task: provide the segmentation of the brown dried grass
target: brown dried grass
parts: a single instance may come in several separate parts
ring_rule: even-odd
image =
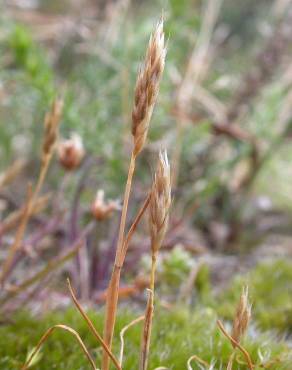
[[[111,348],[114,331],[118,301],[118,296],[121,270],[125,256],[124,252],[126,248],[125,241],[125,230],[128,206],[132,183],[133,176],[135,171],[136,158],[142,150],[146,141],[150,121],[158,93],[160,80],[163,72],[166,50],[164,44],[163,22],[162,18],[157,25],[153,34],[150,39],[143,67],[139,73],[136,84],[132,117],[132,131],[134,143],[130,161],[127,181],[125,189],[124,199],[120,224],[115,260],[111,278],[108,287],[106,305],[106,314],[104,332],[103,338],[109,348]],[[102,370],[109,370],[109,359],[108,355],[104,350],[102,360]]]

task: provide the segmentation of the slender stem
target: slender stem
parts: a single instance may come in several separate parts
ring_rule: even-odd
[[[77,340],[88,360],[93,370],[97,370],[94,361],[91,356],[85,345],[79,335],[75,330],[70,327],[66,326],[67,325],[58,324],[48,329],[45,333],[41,338],[34,350],[26,362],[21,369],[22,370],[27,370],[30,366],[31,363],[33,359],[39,351],[41,347],[44,343],[56,329],[59,329],[64,330],[72,334]]]
[[[31,204],[31,206],[32,208],[38,195],[39,194],[44,182],[46,175],[48,171],[49,166],[52,156],[51,152],[50,154],[47,154],[44,158],[41,167],[40,172],[37,183],[35,187],[35,188]]]
[[[125,190],[124,197],[122,212],[120,224],[118,240],[117,247],[115,262],[115,264],[120,265],[120,264],[122,260],[122,254],[124,241],[124,237],[126,222],[128,207],[129,200],[131,189],[133,177],[135,169],[136,159],[136,158],[132,151],[132,153],[129,168],[127,181]]]
[[[196,355],[192,355],[188,360],[187,364],[188,370],[192,370],[191,362],[194,360],[203,365],[204,367],[209,368],[210,368],[210,364],[206,362],[206,361],[202,359],[198,356]]]
[[[7,256],[4,262],[3,263],[2,269],[0,275],[0,285],[4,285],[5,280],[10,269],[13,263],[14,257],[20,246],[24,235],[30,212],[30,206],[32,198],[31,188],[29,185],[28,192],[26,202],[23,214],[18,228],[16,234],[14,241],[10,248],[9,248]]]
[[[149,293],[146,309],[145,316],[141,347],[140,358],[139,370],[147,370],[148,364],[150,344],[152,327],[153,318],[154,310],[154,304],[155,282],[155,276],[157,261],[157,250],[153,245],[152,252],[152,258],[150,278]]]
[[[229,358],[227,366],[227,370],[232,370],[234,357],[235,355],[235,350],[234,348]]]
[[[49,261],[44,268],[25,280],[20,284],[14,287],[14,289],[10,291],[7,295],[0,300],[0,306],[16,296],[20,293],[25,289],[31,286],[39,281],[43,279],[49,274],[61,266],[66,262],[72,258],[80,249],[84,244],[84,240],[91,231],[95,223],[91,222],[87,224],[87,225],[82,232],[80,236],[73,245],[69,249],[65,248],[65,253],[64,253]]]
[[[114,267],[106,297],[106,324],[104,332],[104,336],[103,339],[110,349],[112,344],[113,334],[115,324],[118,299],[119,286],[121,271],[120,267],[114,266]],[[108,365],[109,358],[104,350],[102,361],[102,370],[108,370],[109,363]]]
[[[124,336],[127,330],[141,321],[143,321],[145,318],[145,316],[143,315],[137,318],[132,321],[121,330],[120,335],[121,346],[120,349],[119,360],[120,366],[122,366],[124,350]]]
[[[0,278],[0,283],[4,284],[7,274],[11,268],[16,253],[20,247],[26,230],[27,225],[33,210],[38,195],[44,182],[45,177],[48,169],[51,158],[51,153],[45,156],[41,166],[40,172],[36,186],[34,191],[31,195],[31,190],[29,190],[26,203],[26,207],[22,217],[21,222],[17,231],[15,239],[10,249],[7,257],[3,265]]]
[[[147,303],[145,314],[145,318],[143,330],[142,334],[142,338],[140,356],[139,370],[147,370],[148,364],[150,345],[151,333],[152,325],[154,310],[154,296],[153,291],[149,289],[148,292],[149,293]]]
[[[43,279],[54,270],[61,266],[75,255],[82,246],[83,242],[79,240],[77,244],[73,248],[66,252],[66,254],[59,256],[55,259],[47,263],[45,267],[36,273],[32,276],[25,280],[19,285],[15,286],[5,297],[0,300],[0,304],[2,305],[22,292],[39,281]]]
[[[238,348],[243,354],[246,359],[247,363],[249,369],[252,370],[254,369],[254,366],[251,359],[249,354],[246,349],[237,342],[233,337],[228,334],[220,320],[217,320],[217,324],[222,333],[229,339],[234,346],[238,347]]]
[[[26,205],[25,203],[24,206],[23,206],[7,216],[4,220],[1,221],[0,230],[0,237],[5,233],[14,229],[22,218],[25,211]],[[49,200],[50,200],[51,196],[49,193],[38,198],[35,202],[31,215],[35,215],[44,209],[47,205]]]
[[[124,199],[121,218],[116,253],[115,261],[110,282],[108,287],[106,303],[106,315],[104,331],[103,338],[110,350],[112,346],[112,342],[114,331],[118,301],[120,278],[121,270],[124,259],[123,254],[124,237],[127,214],[129,200],[131,189],[132,181],[135,169],[135,165],[136,157],[132,151],[131,158],[129,168],[127,181],[125,189]],[[109,370],[109,361],[110,359],[106,351],[104,349],[102,359],[102,370]]]
[[[123,254],[122,265],[124,262],[125,256],[126,256],[130,240],[131,240],[132,236],[136,229],[149,204],[150,200],[150,195],[149,193],[145,200],[134,221],[133,222],[125,238],[123,246]]]
[[[152,256],[151,272],[150,281],[150,291],[151,289],[154,295],[155,283],[155,275],[157,263],[157,253],[153,253]]]
[[[69,279],[67,279],[69,290],[74,303],[90,329],[93,334],[112,360],[118,370],[121,370],[121,365],[120,367],[119,363],[115,357],[109,349],[106,344],[103,340],[101,336],[96,329],[94,325],[79,303],[74,293]]]

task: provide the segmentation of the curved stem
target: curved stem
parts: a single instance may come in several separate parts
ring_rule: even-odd
[[[125,238],[123,246],[123,254],[122,265],[126,256],[130,240],[131,240],[132,236],[136,229],[139,223],[149,204],[150,200],[150,195],[149,193],[145,200],[134,221],[133,222]]]
[[[74,293],[69,279],[67,279],[69,289],[72,299],[78,310],[84,319],[93,334],[98,341],[107,353],[112,360],[114,364],[118,370],[121,370],[121,365],[120,367],[119,363],[106,344],[99,333],[98,332],[92,322],[79,303]]]
[[[43,344],[56,329],[59,329],[64,330],[72,334],[76,338],[78,342],[89,362],[90,363],[93,370],[97,370],[95,366],[95,363],[85,345],[77,332],[73,329],[72,328],[62,324],[57,324],[47,330],[43,336],[41,338],[34,350],[26,362],[21,369],[22,370],[27,370],[33,359],[40,349]]]
[[[120,335],[120,339],[121,343],[119,359],[120,366],[122,366],[123,357],[124,351],[124,335],[128,329],[135,325],[141,321],[145,319],[145,316],[143,315],[137,318],[132,321],[121,330]]]
[[[193,355],[188,359],[187,364],[188,370],[193,370],[191,364],[192,361],[194,360],[198,362],[208,368],[210,368],[210,364],[208,363],[204,360],[200,358],[200,357],[196,355]]]
[[[221,321],[219,320],[217,320],[217,324],[222,333],[231,341],[231,343],[241,351],[246,359],[247,363],[249,369],[252,370],[254,369],[254,366],[251,359],[249,354],[245,348],[241,346],[238,342],[227,333]]]
[[[4,261],[0,277],[0,284],[4,284],[7,274],[12,266],[15,255],[21,245],[26,229],[28,223],[37,199],[39,193],[43,185],[45,177],[47,173],[50,162],[52,156],[53,155],[49,154],[44,157],[37,182],[34,191],[31,190],[31,186],[29,186],[28,192],[25,209],[19,226],[17,230],[15,239],[8,253],[6,260]]]

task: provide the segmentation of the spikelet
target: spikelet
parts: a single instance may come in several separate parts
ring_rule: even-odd
[[[134,155],[137,156],[143,149],[147,136],[149,124],[158,93],[161,77],[164,69],[166,50],[164,43],[163,20],[161,19],[158,23],[154,32],[151,36],[145,58],[144,64],[139,73],[137,78],[134,96],[134,105],[132,113],[132,133],[134,137]]]
[[[149,293],[145,315],[145,319],[141,343],[139,370],[147,370],[148,368],[149,351],[150,345],[154,307],[155,277],[157,262],[157,256],[165,235],[168,224],[169,212],[171,201],[171,190],[170,167],[169,165],[166,151],[164,151],[159,153],[159,159],[150,195],[149,210],[149,223],[151,242],[151,265]]]
[[[157,253],[157,252],[161,245],[168,225],[169,211],[170,206],[171,202],[171,189],[170,168],[168,160],[166,151],[164,151],[159,153],[159,158],[157,168],[155,175],[154,180],[151,191],[150,200],[149,211],[149,225],[150,229],[151,243],[152,253]]]
[[[58,128],[63,106],[63,101],[60,99],[55,99],[52,105],[51,111],[46,114],[45,119],[45,128],[44,139],[42,149],[42,160],[45,161],[45,158],[51,155],[53,151],[55,144],[57,140]]]
[[[234,319],[232,332],[231,337],[239,343],[241,339],[244,335],[248,327],[251,315],[251,306],[248,299],[248,287],[244,287],[239,301]]]

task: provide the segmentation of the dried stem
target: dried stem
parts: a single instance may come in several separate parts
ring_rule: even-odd
[[[97,370],[94,361],[91,356],[85,345],[77,332],[73,329],[72,328],[62,324],[57,324],[59,325],[55,325],[47,330],[40,340],[32,353],[26,362],[21,369],[22,370],[27,370],[36,354],[38,353],[41,347],[44,343],[56,329],[60,329],[68,332],[72,334],[77,339],[78,343],[82,349],[90,364],[93,370]]]
[[[202,365],[208,368],[210,368],[210,364],[206,362],[206,361],[202,359],[198,356],[197,355],[193,355],[188,359],[187,364],[187,366],[188,370],[192,370],[191,362],[194,360],[201,364]]]
[[[235,353],[235,350],[233,350],[229,358],[227,366],[227,370],[232,370]]]
[[[120,339],[121,343],[119,359],[120,366],[122,366],[124,350],[124,336],[127,330],[141,321],[145,319],[145,317],[144,315],[137,318],[132,321],[121,330],[120,335]]]
[[[27,208],[25,203],[21,208],[8,215],[5,219],[1,221],[0,230],[0,236],[16,227],[23,217],[26,208]],[[37,198],[34,204],[31,212],[31,216],[37,214],[43,210],[47,205],[50,199],[50,194],[46,194]]]
[[[241,345],[234,339],[228,334],[220,320],[217,320],[217,324],[222,333],[229,339],[233,346],[237,347],[242,353],[243,354],[245,358],[249,369],[252,370],[254,369],[254,366],[251,359],[249,354],[245,348]]]
[[[158,164],[150,196],[150,204],[149,221],[151,240],[151,250],[152,258],[150,280],[150,286],[146,310],[141,346],[139,370],[147,370],[150,344],[154,307],[155,275],[158,253],[164,238],[168,224],[169,210],[171,202],[170,169],[166,152],[160,152]]]
[[[146,198],[142,206],[137,215],[130,228],[125,239],[123,247],[123,259],[125,258],[128,249],[129,243],[138,225],[148,206],[150,201],[150,193]]]
[[[104,333],[103,337],[105,342],[108,346],[110,350],[111,349],[117,310],[119,288],[120,276],[123,260],[124,260],[123,255],[124,235],[127,213],[129,199],[131,188],[132,181],[135,168],[135,157],[132,153],[129,169],[127,182],[125,190],[124,200],[121,218],[116,254],[114,265],[107,293],[106,306],[106,313]],[[102,365],[102,370],[108,370],[109,366],[109,359],[107,354],[104,350],[103,354]]]
[[[64,254],[55,258],[55,259],[48,262],[45,267],[35,274],[22,282],[20,285],[14,286],[12,290],[8,294],[8,295],[1,300],[0,303],[3,304],[34,284],[39,281],[43,279],[52,271],[56,269],[72,258],[77,253],[84,243],[84,242],[79,240],[76,245]]]
[[[0,284],[3,285],[5,279],[12,265],[14,258],[15,255],[19,248],[20,247],[25,230],[29,218],[31,199],[32,201],[32,194],[31,185],[29,185],[27,193],[27,197],[24,210],[19,227],[18,227],[14,241],[9,250],[5,261],[4,261],[2,269],[0,275]]]
[[[143,330],[142,335],[141,347],[140,356],[139,370],[146,370],[148,365],[149,352],[150,348],[150,344],[152,325],[154,310],[154,295],[152,290],[148,289],[148,297],[147,304],[145,312],[145,318]]]
[[[67,279],[69,289],[72,299],[78,310],[84,319],[89,328],[95,337],[107,353],[112,360],[114,364],[118,370],[121,370],[121,366],[104,341],[101,336],[96,329],[94,325],[90,319],[81,306],[77,299],[75,294],[74,293],[69,279]]]
[[[27,198],[25,210],[16,234],[16,238],[9,251],[6,259],[4,262],[0,277],[0,284],[3,285],[8,272],[13,262],[14,257],[21,245],[26,229],[30,217],[36,201],[44,182],[52,156],[58,133],[58,127],[61,115],[63,101],[59,100],[55,100],[52,105],[51,111],[45,116],[45,128],[44,139],[42,149],[41,167],[38,179],[34,191],[29,190],[29,194]]]

